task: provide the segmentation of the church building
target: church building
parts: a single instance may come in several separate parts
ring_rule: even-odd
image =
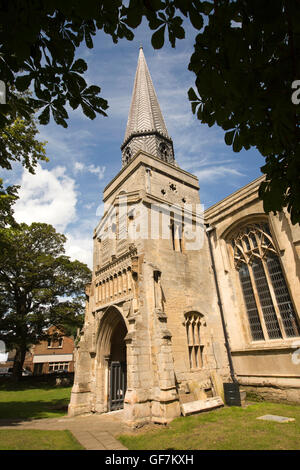
[[[104,214],[94,231],[93,273],[91,283],[86,290],[86,315],[76,352],[75,375],[69,408],[69,416],[92,412],[103,413],[123,408],[125,423],[135,426],[150,422],[166,424],[182,413],[184,403],[195,401],[206,402],[216,397],[224,400],[223,383],[239,384],[242,388],[269,398],[300,402],[300,344],[299,314],[300,310],[299,282],[300,228],[292,226],[286,212],[278,216],[266,215],[257,194],[260,178],[203,212],[199,197],[199,183],[197,177],[179,167],[175,159],[172,139],[168,133],[142,49],[140,48],[132,98],[122,150],[122,169],[104,189]]]

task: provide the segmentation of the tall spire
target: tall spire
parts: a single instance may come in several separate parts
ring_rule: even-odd
[[[139,56],[135,78],[131,103],[124,140],[121,147],[122,153],[122,162],[124,167],[139,150],[143,150],[170,163],[174,162],[173,144],[166,127],[149,71],[144,55],[142,46],[140,46]]]

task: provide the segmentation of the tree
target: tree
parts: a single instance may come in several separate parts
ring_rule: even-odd
[[[300,222],[300,165],[299,106],[292,103],[293,86],[300,78],[299,60],[300,46],[300,15],[299,0],[130,0],[128,6],[121,0],[87,0],[83,3],[79,0],[43,0],[39,2],[29,0],[25,3],[20,0],[0,0],[0,77],[7,85],[8,104],[0,106],[0,126],[5,125],[7,113],[17,110],[24,118],[34,110],[39,112],[38,119],[41,124],[48,124],[51,112],[56,123],[66,127],[68,116],[66,104],[75,110],[79,105],[89,118],[94,119],[97,112],[106,116],[107,102],[99,96],[100,87],[92,85],[88,87],[83,77],[87,67],[83,59],[75,57],[75,52],[83,42],[90,49],[97,30],[102,30],[116,42],[122,38],[133,40],[133,30],[138,27],[145,16],[153,33],[151,43],[157,49],[163,47],[166,33],[171,44],[175,48],[176,39],[184,39],[183,19],[187,18],[197,31],[195,47],[189,66],[196,76],[196,91],[192,89],[188,92],[193,111],[201,122],[211,126],[216,124],[226,131],[225,142],[237,152],[244,148],[256,147],[267,160],[262,170],[266,177],[260,188],[260,196],[263,200],[266,212],[279,211],[286,206],[291,216],[292,223]],[[32,84],[35,94],[28,104],[16,97],[12,89],[13,85],[20,91],[28,90]]]
[[[260,187],[259,193],[264,203],[265,212],[279,211],[285,206],[291,216],[292,223],[300,222],[300,106],[292,102],[293,86],[296,79],[300,79],[300,2],[296,0],[253,0],[221,1],[215,2],[213,13],[209,15],[207,27],[197,36],[189,67],[196,75],[196,87],[199,98],[193,89],[189,89],[189,98],[192,103],[192,109],[200,121],[210,126],[217,124],[226,131],[225,141],[235,152],[255,146],[265,158],[266,164],[260,169],[267,177]]]
[[[0,166],[5,169],[10,170],[12,169],[12,163],[18,161],[33,175],[38,161],[48,161],[45,150],[46,142],[39,141],[36,137],[39,132],[37,128],[36,120],[33,113],[28,116],[28,118],[23,118],[18,114],[7,116],[7,124],[0,129]],[[27,103],[29,100],[29,94],[24,98],[24,94],[16,93],[16,96],[21,96]]]
[[[0,252],[0,334],[8,349],[17,349],[13,369],[13,374],[17,379],[21,374],[26,352],[30,346],[48,338],[47,330],[51,325],[60,330],[82,325],[85,298],[84,293],[85,286],[90,280],[91,272],[86,265],[78,261],[71,261],[64,253],[65,236],[59,233],[50,225],[39,223],[34,223],[29,226],[21,223],[17,228],[0,228],[0,240],[4,248]]]
[[[2,179],[0,177],[0,229],[8,225],[12,226],[16,225],[13,215],[13,209],[12,207],[17,198],[17,192],[18,186],[9,186],[4,191]],[[0,250],[1,248],[1,242],[0,244]]]
[[[48,161],[45,151],[46,142],[41,142],[36,138],[38,131],[34,114],[30,114],[28,119],[22,118],[17,111],[6,116],[6,124],[0,130],[0,167],[11,171],[13,162],[19,161],[30,173],[34,174],[36,165],[38,161]],[[4,188],[2,179],[0,177],[0,227],[11,226],[17,226],[13,216],[13,205],[18,197],[17,192],[20,187],[15,185]],[[16,96],[28,103],[30,93],[23,93],[15,92]]]

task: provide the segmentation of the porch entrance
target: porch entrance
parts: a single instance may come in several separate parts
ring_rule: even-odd
[[[110,370],[110,401],[109,405],[110,411],[118,410],[123,408],[124,404],[124,399],[126,391],[127,386],[126,367],[126,363],[122,362],[115,361],[111,363]]]
[[[109,371],[109,410],[112,411],[122,409],[124,405],[124,400],[127,387],[127,379],[126,356],[126,345],[124,339],[127,333],[127,329],[123,319],[120,319],[114,329],[111,340],[111,349]]]

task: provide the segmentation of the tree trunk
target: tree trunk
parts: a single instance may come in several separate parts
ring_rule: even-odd
[[[23,365],[25,360],[26,352],[26,346],[22,345],[17,348],[16,353],[14,360],[12,375],[13,380],[18,381],[21,379],[22,375]]]

